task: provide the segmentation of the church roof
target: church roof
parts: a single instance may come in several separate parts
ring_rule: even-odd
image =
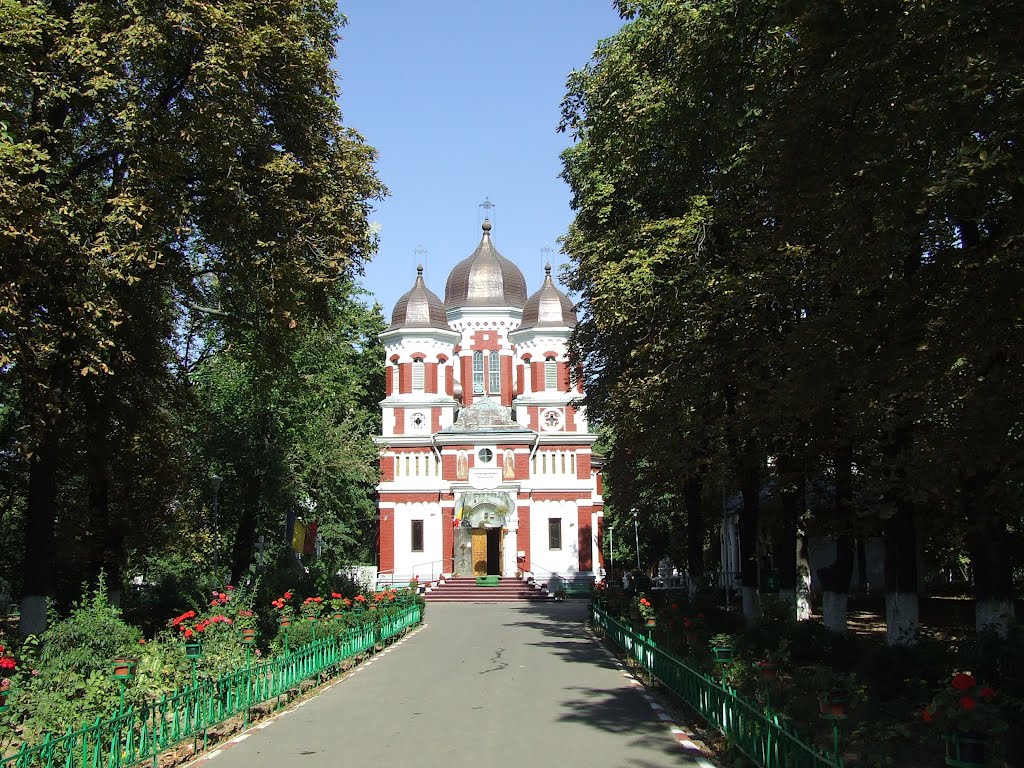
[[[438,434],[478,432],[519,432],[528,433],[533,432],[512,419],[509,408],[488,397],[481,397],[468,406],[461,409],[454,423],[450,426],[440,430]]]
[[[540,289],[527,299],[523,311],[522,322],[517,330],[521,331],[533,328],[556,327],[575,327],[577,319],[573,303],[568,296],[556,287],[551,276],[551,265],[545,265],[545,278]]]
[[[515,264],[500,254],[493,246],[490,238],[491,222],[485,218],[482,226],[483,234],[480,244],[471,255],[456,265],[447,278],[444,305],[449,310],[467,307],[486,307],[497,306],[522,308],[526,300],[526,283],[523,274]]]
[[[444,304],[439,297],[428,289],[423,278],[423,267],[418,265],[416,280],[411,290],[401,296],[393,309],[391,326],[387,330],[402,328],[437,328],[449,331]]]

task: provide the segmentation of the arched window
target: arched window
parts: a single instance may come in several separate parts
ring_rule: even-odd
[[[482,351],[474,351],[472,356],[473,364],[473,394],[483,394],[484,390],[484,360]]]
[[[553,390],[557,389],[557,363],[554,357],[547,357],[545,361],[544,371],[545,375],[545,390]]]
[[[414,358],[412,365],[412,388],[413,392],[424,392],[424,370],[425,366],[423,358]]]
[[[489,394],[496,394],[500,393],[501,382],[500,371],[500,354],[496,351],[489,352],[489,386],[488,390]]]

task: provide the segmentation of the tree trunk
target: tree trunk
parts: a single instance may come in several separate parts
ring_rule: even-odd
[[[47,598],[53,595],[52,555],[54,551],[57,489],[56,484],[58,441],[56,430],[52,428],[47,430],[30,461],[26,529],[26,543],[19,633],[22,637],[41,634],[47,627]]]
[[[748,464],[744,470],[742,486],[743,505],[740,518],[741,582],[743,613],[749,627],[756,623],[758,613],[757,597],[758,583],[758,570],[757,541],[760,489],[760,474],[755,466]]]
[[[798,533],[797,554],[797,566],[798,578],[796,588],[796,613],[798,621],[808,620],[811,616],[810,587],[810,567],[807,541],[806,537]]]
[[[965,517],[968,522],[968,533],[972,570],[974,575],[976,604],[976,628],[978,632],[995,632],[1005,638],[1008,634],[1015,612],[1012,567],[1005,529],[991,507],[984,497],[992,477],[991,473],[982,473],[968,477],[962,482],[961,501]]]
[[[803,510],[803,480],[795,484],[783,479],[784,487],[781,497],[783,524],[781,538],[776,557],[778,572],[780,599],[789,601],[793,607],[795,617],[797,614],[798,576],[797,567],[799,520]],[[787,467],[790,463],[786,458],[779,461],[780,468]]]
[[[916,644],[919,626],[919,609],[915,509],[913,503],[903,498],[896,498],[896,512],[885,522],[885,565],[887,644],[891,646],[908,646]]]
[[[833,564],[818,570],[818,575],[823,591],[823,606],[824,624],[830,631],[844,635],[847,630],[847,602],[853,570],[855,548],[853,536],[846,534],[836,535],[836,555]],[[845,526],[852,512],[853,451],[849,443],[843,442],[837,449],[835,460],[835,503],[832,515],[841,529]]]
[[[703,485],[700,477],[694,476],[686,479],[684,483],[684,499],[687,517],[687,568],[691,590],[704,575],[703,553],[705,532],[702,505],[702,495]]]

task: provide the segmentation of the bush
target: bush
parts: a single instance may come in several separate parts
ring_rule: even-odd
[[[18,711],[25,714],[24,731],[31,740],[47,732],[59,731],[110,713],[118,696],[118,688],[110,678],[112,660],[120,656],[137,656],[142,632],[123,621],[120,610],[109,603],[103,575],[92,593],[86,586],[81,600],[73,604],[70,615],[63,620],[52,614],[49,627],[37,641],[27,641],[21,648],[21,671],[16,686],[18,693],[13,702]]]

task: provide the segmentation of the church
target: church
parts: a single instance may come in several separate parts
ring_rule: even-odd
[[[539,289],[528,296],[524,273],[492,245],[490,220],[484,219],[479,246],[448,274],[443,301],[427,287],[420,266],[411,289],[396,302],[389,327],[381,335],[386,357],[386,397],[381,402],[383,428],[378,439],[381,476],[378,493],[380,575],[399,583],[417,576],[422,582],[455,576],[533,576],[542,583],[558,576],[575,580],[601,574],[599,538],[603,511],[600,459],[592,451],[597,436],[588,430],[585,409],[578,404],[583,385],[571,375],[566,346],[577,320],[572,301],[555,286],[549,265]]]

